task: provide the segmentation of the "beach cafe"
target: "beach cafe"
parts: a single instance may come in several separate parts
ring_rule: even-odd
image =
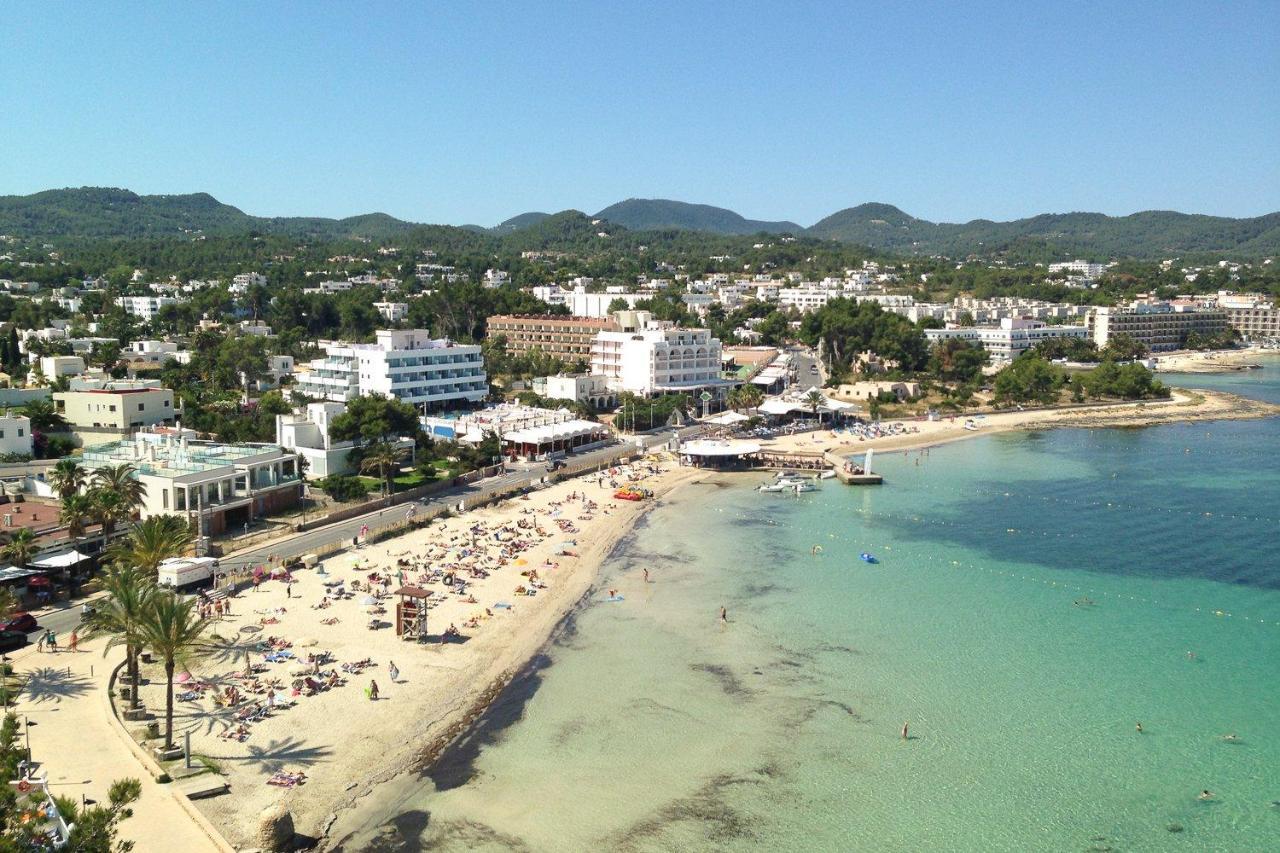
[[[805,395],[792,394],[768,398],[762,402],[758,409],[761,414],[768,416],[776,422],[799,417],[812,417],[815,413],[815,408]],[[816,408],[816,414],[819,421],[828,418],[835,420],[856,415],[858,408],[855,404],[835,400],[822,394]]]
[[[678,451],[681,465],[704,468],[727,469],[755,466],[762,449],[760,444],[754,441],[697,439],[681,443]]]

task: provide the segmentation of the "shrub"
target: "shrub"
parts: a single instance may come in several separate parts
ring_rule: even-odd
[[[349,502],[358,500],[368,494],[368,485],[358,477],[342,475],[331,475],[318,481],[316,485],[330,497],[341,502]]]

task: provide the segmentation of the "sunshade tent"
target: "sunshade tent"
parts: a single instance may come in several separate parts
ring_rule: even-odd
[[[67,568],[75,565],[89,558],[89,556],[76,550],[47,557],[32,561],[29,565],[40,568],[49,569]]]

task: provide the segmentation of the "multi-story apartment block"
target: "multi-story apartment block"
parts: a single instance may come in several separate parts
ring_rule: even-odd
[[[1112,337],[1119,334],[1125,334],[1152,352],[1178,349],[1184,346],[1189,335],[1194,332],[1204,335],[1219,335],[1229,327],[1227,311],[1219,308],[1208,309],[1156,301],[1141,301],[1122,306],[1096,308],[1089,312],[1086,323],[1090,336],[1100,348],[1106,346]]]
[[[162,424],[172,424],[175,416],[173,390],[161,387],[157,380],[78,380],[72,379],[71,390],[52,394],[56,410],[69,423],[72,432],[86,445],[115,440],[146,427]]]
[[[494,315],[487,320],[487,335],[492,338],[498,335],[505,335],[508,353],[524,354],[536,349],[548,355],[570,362],[590,359],[592,347],[597,334],[602,331],[617,331],[620,327],[613,318],[581,317],[562,315]]]
[[[645,395],[689,391],[702,388],[719,391],[728,383],[720,378],[721,362],[721,341],[711,336],[710,330],[681,328],[651,323],[635,331],[605,331],[598,334],[592,349],[591,373],[604,376],[611,389]]]
[[[329,343],[325,345],[326,357],[310,361],[310,372],[299,376],[297,390],[304,395],[322,400],[341,402],[363,395],[382,394],[431,409],[448,409],[460,404],[481,402],[488,395],[488,384],[480,346],[456,344],[446,339],[432,339],[428,330],[379,330],[374,344]]]
[[[1260,294],[1237,294],[1224,291],[1220,291],[1217,298],[1217,305],[1226,311],[1229,324],[1246,340],[1255,341],[1280,339],[1280,310],[1275,301]]]
[[[159,296],[124,296],[115,298],[114,303],[122,308],[129,314],[137,317],[149,323],[163,307],[178,304],[181,300],[173,297]]]
[[[816,311],[825,306],[830,300],[839,296],[837,292],[811,285],[807,286],[786,288],[778,291],[778,302],[781,309],[793,308],[803,313],[808,313]]]

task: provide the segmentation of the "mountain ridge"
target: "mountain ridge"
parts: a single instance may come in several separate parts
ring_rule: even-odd
[[[751,220],[725,208],[669,200],[631,198],[605,208],[591,217],[631,231],[691,230],[726,235],[787,234],[849,243],[900,254],[1006,257],[1076,256],[1103,259],[1120,257],[1159,258],[1190,254],[1257,256],[1280,253],[1280,212],[1245,219],[1157,210],[1143,211],[1119,217],[1093,212],[1047,213],[1009,221],[977,219],[961,223],[941,223],[913,217],[890,203],[869,202],[837,211],[807,228],[790,221]],[[0,233],[33,238],[94,240],[237,235],[259,233],[323,239],[352,238],[384,240],[424,226],[377,212],[342,218],[253,216],[206,193],[142,195],[120,188],[84,187],[46,190],[28,195],[0,196]],[[470,225],[448,226],[497,235],[515,234],[547,223],[562,215],[530,210],[490,228]]]

